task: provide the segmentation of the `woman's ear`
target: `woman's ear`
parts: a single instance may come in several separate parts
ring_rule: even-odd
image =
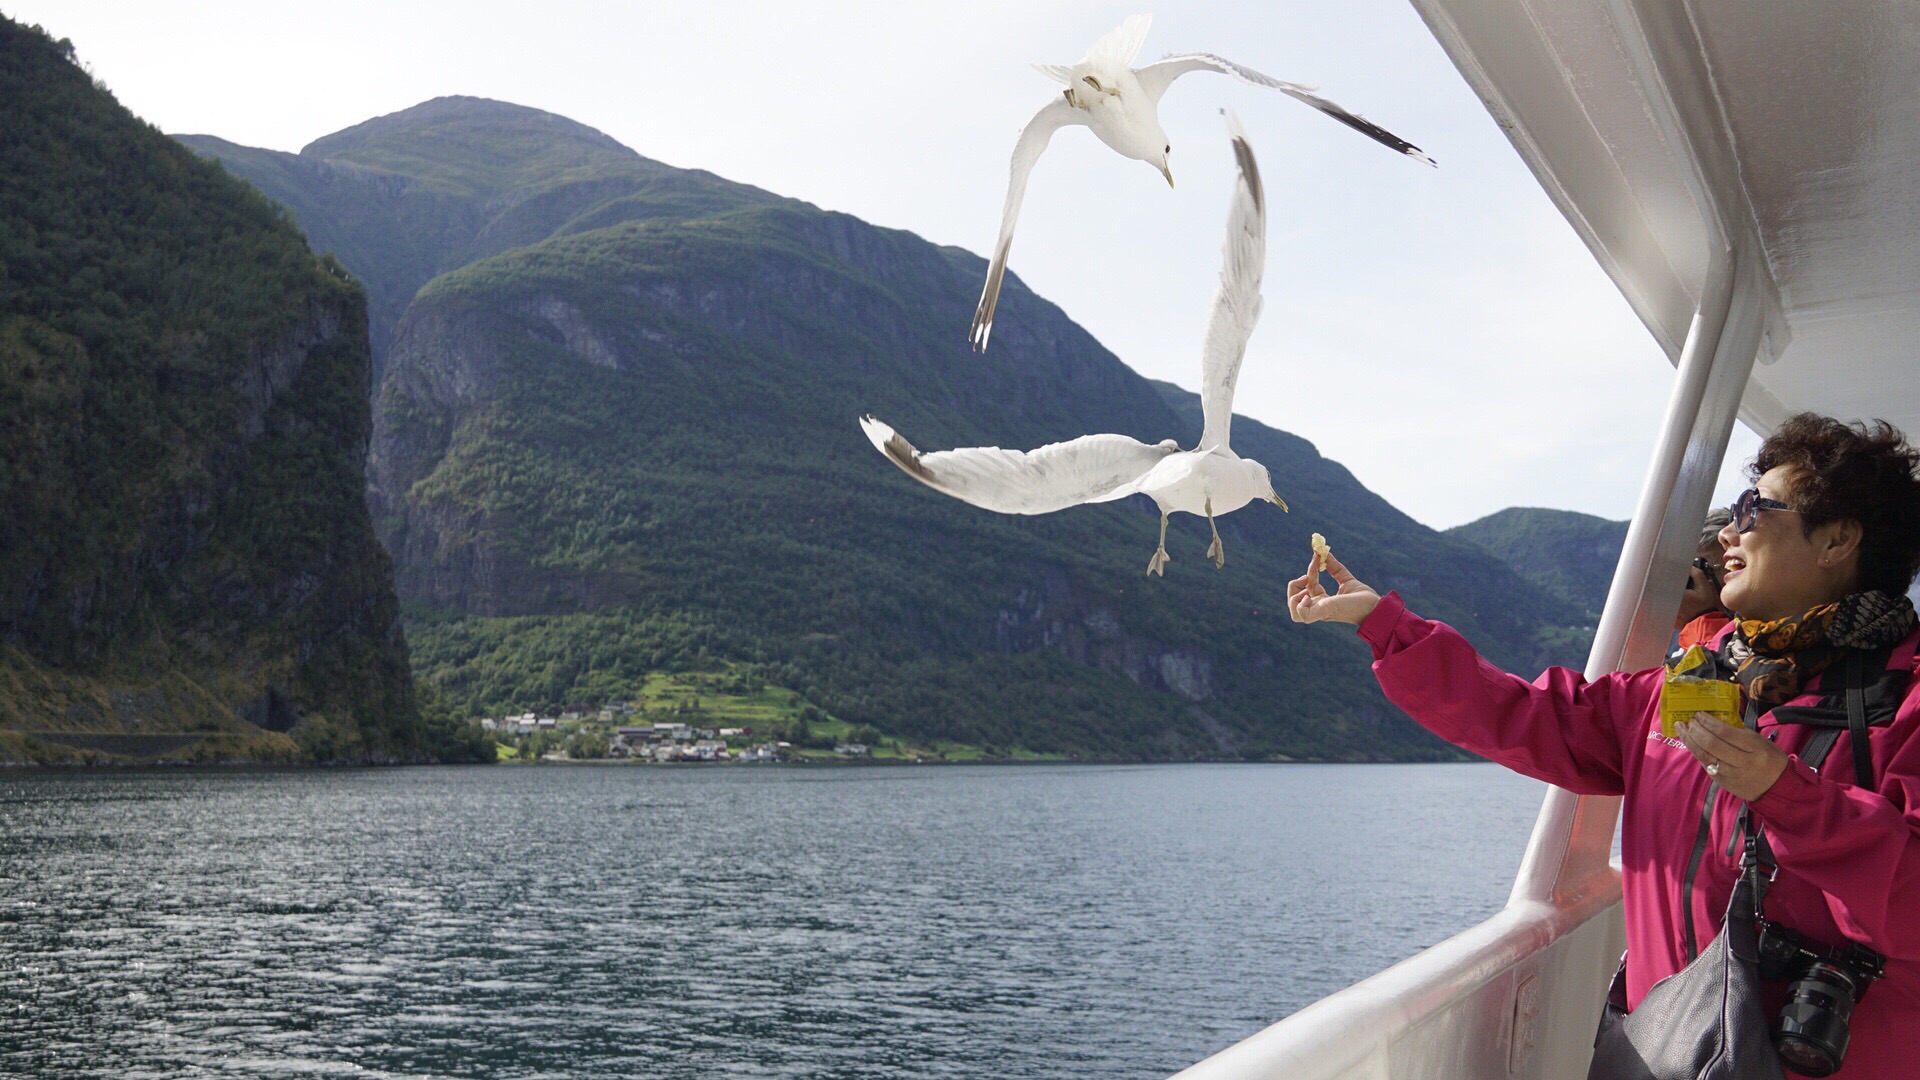
[[[1821,566],[1839,568],[1857,560],[1864,531],[1860,522],[1855,519],[1841,519],[1822,526],[1815,531],[1813,538]]]

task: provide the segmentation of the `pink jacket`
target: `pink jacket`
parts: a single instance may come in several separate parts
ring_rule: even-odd
[[[1734,880],[1740,852],[1728,854],[1741,800],[1720,791],[1712,817],[1711,840],[1689,896],[1682,896],[1682,879],[1691,856],[1709,779],[1683,745],[1660,735],[1656,716],[1662,669],[1610,675],[1590,683],[1569,668],[1551,668],[1531,683],[1489,665],[1453,628],[1414,615],[1390,592],[1358,629],[1374,651],[1373,669],[1387,696],[1420,724],[1450,742],[1530,776],[1582,794],[1624,795],[1621,843],[1630,1007],[1637,1004],[1651,985],[1685,966],[1683,905],[1688,905],[1701,948],[1718,933]],[[1779,874],[1766,900],[1766,915],[1830,945],[1849,939],[1865,943],[1888,957],[1884,978],[1873,984],[1853,1015],[1851,1045],[1836,1078],[1920,1078],[1920,737],[1920,679],[1913,679],[1892,723],[1869,732],[1878,790],[1854,787],[1850,736],[1843,733],[1817,774],[1795,757],[1777,782],[1752,805],[1779,862]],[[1791,754],[1806,744],[1814,729],[1803,725],[1774,725],[1770,713],[1758,725]],[[1888,667],[1913,671],[1920,630],[1897,646]],[[1817,682],[1791,704],[1816,704]]]

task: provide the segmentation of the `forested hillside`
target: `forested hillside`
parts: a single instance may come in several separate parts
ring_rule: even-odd
[[[0,17],[0,504],[0,760],[419,760],[471,751],[422,719],[411,685],[389,561],[374,536],[363,498],[362,463],[370,429],[364,296],[339,263],[314,257],[281,209],[128,113],[75,63],[71,45]]]
[[[1571,511],[1515,507],[1448,530],[1450,536],[1475,544],[1504,560],[1529,581],[1577,606],[1591,622],[1596,622],[1605,602],[1629,524]]]
[[[454,704],[489,711],[630,695],[650,671],[744,667],[819,704],[836,718],[910,738],[1112,758],[1267,757],[1362,759],[1453,756],[1386,704],[1371,681],[1365,646],[1341,628],[1293,626],[1281,596],[1315,530],[1425,611],[1460,625],[1505,663],[1532,664],[1582,612],[1532,587],[1486,551],[1418,526],[1298,438],[1240,419],[1235,446],[1267,463],[1294,513],[1258,504],[1222,520],[1227,568],[1207,564],[1205,522],[1176,519],[1165,580],[1145,577],[1158,519],[1144,500],[1029,518],[996,516],[930,492],[898,473],[864,441],[855,419],[872,411],[927,449],[956,445],[1028,446],[1098,430],[1192,443],[1200,428],[1190,395],[1143,380],[1056,309],[1010,277],[991,354],[969,353],[964,332],[985,266],[975,255],[710,177],[615,154],[579,124],[503,103],[443,98],[278,156],[196,139],[238,174],[300,189],[285,197],[309,235],[367,282],[407,281],[386,249],[331,241],[379,206],[313,190],[352,170],[345,192],[392,190],[422,206],[434,190],[486,191],[486,207],[531,205],[542,160],[603,151],[652,178],[608,183],[605,203],[544,216],[486,258],[479,239],[441,245],[434,277],[401,301],[376,398],[370,481],[376,527],[395,558],[419,672]]]

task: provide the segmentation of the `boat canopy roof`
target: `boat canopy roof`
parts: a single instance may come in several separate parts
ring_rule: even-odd
[[[1707,284],[1712,250],[1721,243],[1756,257],[1743,285],[1765,309],[1765,333],[1738,415],[1763,435],[1794,411],[1810,410],[1846,418],[1883,418],[1920,438],[1920,385],[1914,360],[1920,341],[1920,4],[1862,0],[1412,0],[1572,225],[1665,350],[1675,362]]]

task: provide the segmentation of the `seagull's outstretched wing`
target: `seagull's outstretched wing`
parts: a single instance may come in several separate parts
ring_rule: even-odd
[[[984,509],[1011,514],[1043,514],[1081,504],[1111,501],[1133,493],[1139,480],[1179,448],[1170,440],[1151,445],[1117,434],[1090,435],[1028,451],[982,447],[923,453],[882,422],[870,416],[860,420],[863,429],[876,448],[909,475],[939,491]]]
[[[1008,187],[1000,229],[983,290],[970,330],[970,339],[976,351],[984,351],[989,337],[1005,272],[1015,226],[1030,172],[1046,147],[1054,131],[1061,127],[1084,122],[1082,114],[1062,98],[1057,98],[1033,116],[1022,132],[1011,157]]]
[[[1334,119],[1400,153],[1432,165],[1437,164],[1418,147],[1377,125],[1314,92],[1316,87],[1276,79],[1252,69],[1209,53],[1172,54],[1135,72],[1137,79],[1152,100],[1157,102],[1174,79],[1183,74],[1194,71],[1209,71],[1228,74],[1248,83],[1278,90],[1325,113]]]
[[[1247,344],[1262,310],[1261,288],[1264,268],[1266,228],[1263,185],[1248,140],[1236,116],[1226,113],[1238,174],[1231,199],[1224,243],[1220,284],[1214,300],[1205,335],[1202,356],[1202,400],[1204,427],[1199,449],[1205,450],[1228,445],[1235,387]]]

